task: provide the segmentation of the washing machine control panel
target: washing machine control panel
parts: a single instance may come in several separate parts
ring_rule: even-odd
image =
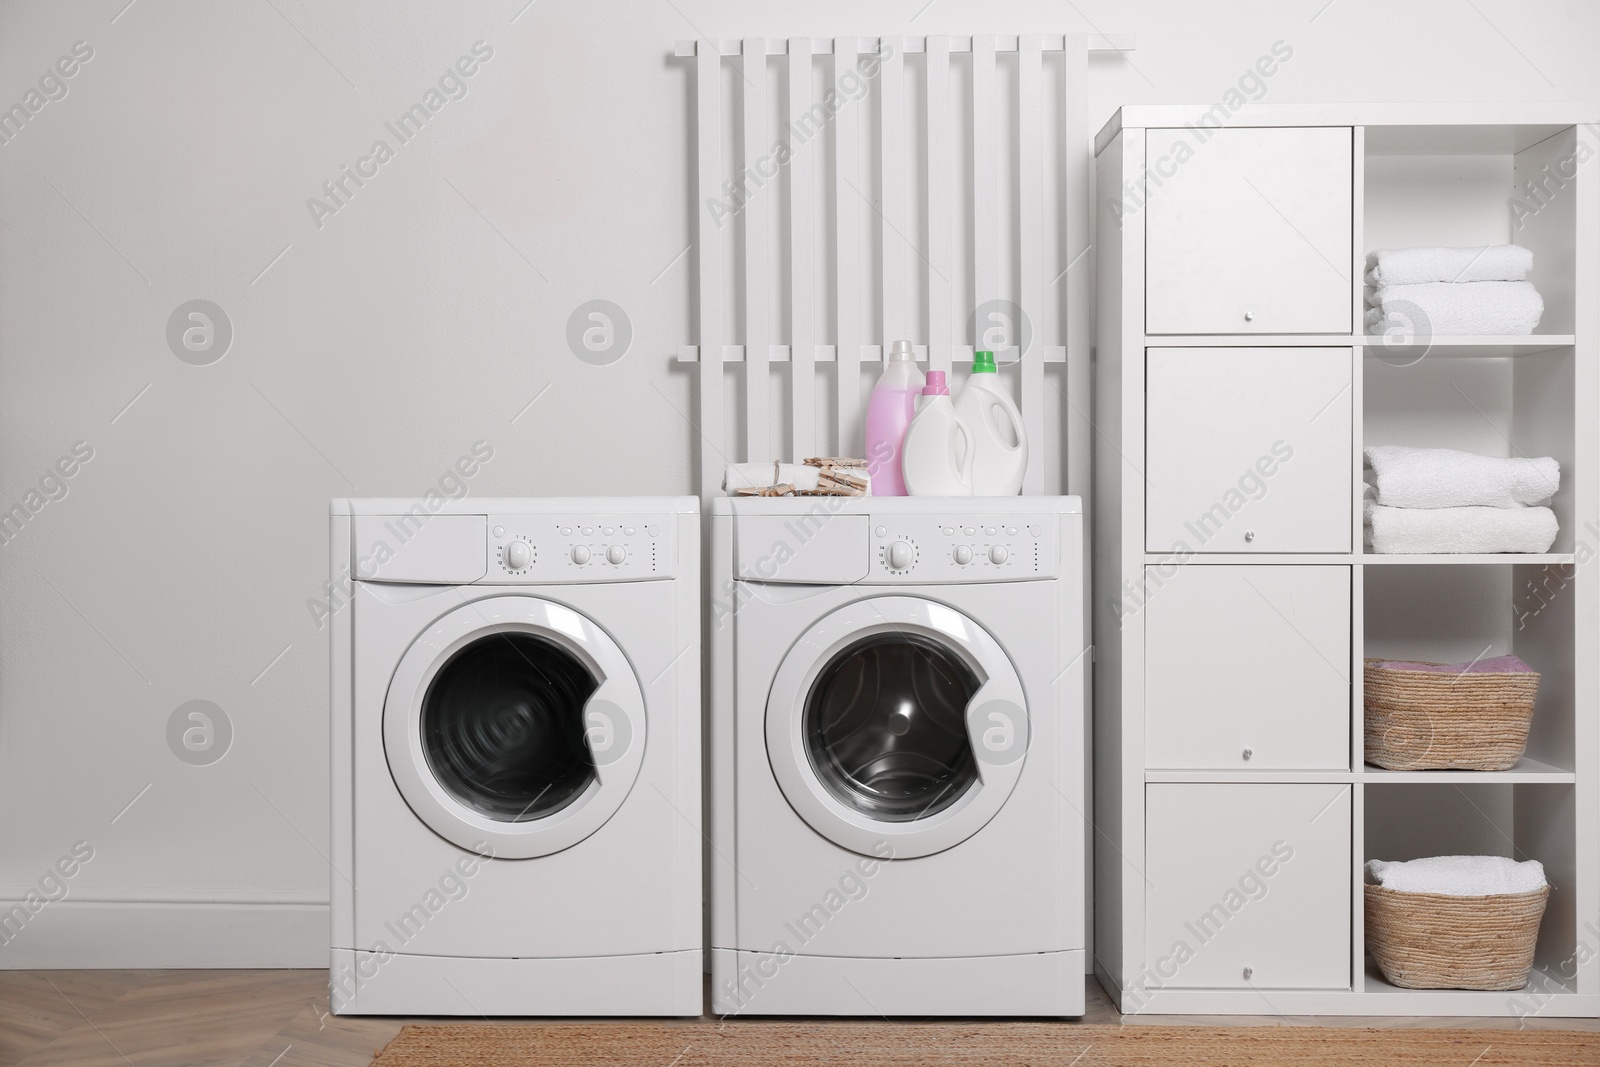
[[[1012,514],[988,516],[874,515],[869,523],[871,566],[866,582],[881,584],[943,582],[986,582],[1054,578],[1059,570],[1057,516]]]
[[[487,526],[488,569],[482,583],[495,584],[630,581],[674,577],[676,559],[675,544],[676,517],[670,514],[609,516],[588,514],[567,516],[537,515],[489,515]]]

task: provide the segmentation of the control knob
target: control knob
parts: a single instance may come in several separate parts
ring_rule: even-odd
[[[971,563],[974,557],[973,551],[971,547],[966,545],[957,545],[952,552],[952,558],[956,564],[964,566]]]
[[[568,556],[574,564],[582,565],[588,563],[591,557],[590,549],[583,545],[573,545]]]
[[[532,552],[531,547],[526,541],[515,540],[508,543],[505,547],[503,557],[506,568],[511,571],[519,571],[528,567],[532,559]]]
[[[996,565],[1000,565],[1005,563],[1008,557],[1008,549],[1003,545],[993,545],[988,552],[988,557],[991,563]]]
[[[899,540],[889,545],[887,552],[887,563],[890,569],[898,571],[907,569],[913,561],[914,552],[912,547],[907,541]]]
[[[621,565],[625,560],[627,555],[625,547],[621,545],[611,545],[606,550],[605,556],[608,563],[615,565]]]

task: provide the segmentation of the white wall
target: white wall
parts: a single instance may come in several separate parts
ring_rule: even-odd
[[[326,641],[307,606],[324,581],[328,497],[420,494],[481,439],[495,455],[469,483],[472,494],[694,492],[690,380],[670,359],[692,328],[691,188],[692,71],[668,58],[674,40],[696,36],[1095,31],[1138,33],[1137,53],[1092,62],[1096,117],[1125,102],[1215,102],[1276,39],[1295,50],[1267,87],[1269,101],[1600,100],[1600,4],[1523,0],[1184,3],[913,0],[890,4],[538,0],[465,4],[162,0],[0,5],[0,106],[10,107],[80,40],[94,55],[0,152],[0,509],[19,503],[78,441],[94,452],[0,551],[0,898],[20,897],[81,840],[94,856],[74,869],[66,902],[47,905],[0,952],[0,964],[325,963]],[[369,148],[477,40],[494,50],[466,86],[336,214],[315,223],[306,200]],[[635,332],[626,358],[607,368],[581,363],[565,345],[568,314],[595,297],[623,306]],[[173,309],[196,297],[221,305],[235,332],[224,359],[201,367],[177,359],[164,336]],[[199,698],[222,707],[235,733],[226,757],[208,767],[185,764],[168,749],[167,722],[179,705]]]

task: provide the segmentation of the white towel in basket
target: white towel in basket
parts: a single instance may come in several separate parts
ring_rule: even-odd
[[[1547,884],[1542,864],[1536,860],[1519,861],[1497,856],[1443,856],[1404,861],[1369,860],[1365,866],[1371,882],[1399,892],[1438,894],[1452,896],[1480,896],[1534,892]]]
[[[1376,487],[1376,503],[1384,507],[1433,508],[1480,506],[1506,508],[1543,503],[1555,494],[1560,484],[1560,466],[1554,458],[1490,457],[1449,449],[1384,445],[1365,448],[1365,458]]]

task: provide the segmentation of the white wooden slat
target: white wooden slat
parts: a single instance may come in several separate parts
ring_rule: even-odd
[[[803,124],[814,121],[807,116],[812,104],[812,53],[809,39],[791,39],[788,62],[790,158],[788,164],[790,203],[791,300],[791,458],[795,463],[812,454],[815,430],[814,346],[816,342],[813,263],[814,185],[812,172],[815,143],[801,135]]]
[[[764,38],[746,38],[741,45],[741,76],[735,88],[743,94],[742,148],[741,161],[747,184],[742,221],[744,229],[744,276],[745,350],[752,354],[745,369],[745,405],[746,437],[743,458],[754,462],[774,458],[770,429],[770,395],[767,351],[772,338],[769,281],[768,206],[777,187],[774,182],[758,189],[750,178],[754,164],[771,148],[768,135],[767,50]]]
[[[720,196],[722,145],[721,54],[704,50],[696,60],[697,158],[697,260],[699,295],[699,326],[701,351],[713,356],[700,361],[698,424],[701,454],[701,494],[713,494],[722,483],[722,469],[727,462],[724,449],[723,362],[714,355],[721,352],[723,343],[722,296],[723,289],[722,250],[718,228],[706,204],[709,198]]]
[[[994,36],[973,37],[972,98],[973,148],[972,161],[973,223],[972,308],[977,309],[999,298],[998,219],[998,131],[999,115]],[[987,323],[975,322],[975,336],[962,339],[977,348],[985,348],[982,335]]]
[[[1044,363],[1066,363],[1066,350],[1064,346],[1041,346],[1035,343],[1034,350],[1040,351]],[[874,344],[859,345],[859,362],[867,364],[880,362],[883,357],[882,347]],[[834,363],[837,358],[837,345],[819,344],[814,346],[814,363]],[[722,360],[723,364],[744,362],[745,350],[743,345],[724,344]],[[774,345],[768,346],[768,359],[770,363],[786,363],[790,361],[790,345]],[[677,361],[683,363],[697,363],[700,359],[700,347],[695,345],[681,345],[678,350]],[[997,362],[1003,366],[1017,361],[1016,348],[1002,348],[995,352]],[[925,345],[914,345],[917,362],[926,362],[929,353]],[[955,346],[955,352],[958,357],[970,360],[972,353],[970,346]]]
[[[834,120],[835,153],[834,159],[836,318],[837,365],[836,376],[836,400],[837,438],[834,453],[841,456],[864,455],[863,425],[861,419],[861,341],[864,334],[861,293],[862,257],[863,181],[860,167],[858,102],[845,98]],[[839,38],[834,41],[833,85],[838,88],[842,78],[857,65],[860,45],[857,38]]]
[[[881,60],[878,90],[880,110],[879,165],[881,185],[878,207],[881,235],[881,278],[883,339],[885,344],[910,337],[907,310],[911,264],[905,229],[909,192],[906,186],[906,132],[904,86],[904,38],[883,38],[894,49]]]
[[[949,38],[935,35],[927,38],[925,65],[925,106],[927,135],[926,188],[927,270],[929,369],[950,373],[952,362],[954,295],[952,279],[952,207],[951,182],[953,170],[952,150],[954,118],[950,96]]]
[[[1081,34],[1056,37],[749,39],[729,44],[740,78],[726,80],[743,97],[722,101],[721,55],[704,42],[686,50],[697,58],[697,199],[725,196],[724,176],[736,175],[745,327],[741,345],[726,335],[724,233],[708,211],[697,220],[700,344],[679,347],[679,362],[698,362],[702,491],[715,493],[724,463],[737,451],[727,443],[727,399],[745,404],[744,459],[801,458],[817,451],[858,452],[862,405],[861,365],[880,362],[887,343],[928,331],[917,358],[940,370],[971,357],[971,339],[993,349],[1018,389],[1033,458],[1023,492],[1044,493],[1047,458],[1065,451],[1059,491],[1084,493],[1087,479],[1087,402],[1065,404],[1061,446],[1044,440],[1045,363],[1068,363],[1060,382],[1069,400],[1088,392],[1088,199],[1090,119],[1085,109],[1088,54],[1097,38]],[[1008,239],[1017,249],[1020,287],[1015,296],[1029,324],[1030,347],[1025,356],[987,336],[966,337],[967,293],[953,293],[965,195],[972,195],[972,306],[999,299],[1008,287],[999,249]],[[1018,54],[1016,215],[1011,219],[999,213],[1004,80],[995,56],[1012,49]],[[927,151],[921,174],[913,170],[904,54],[925,54]],[[868,90],[878,98],[881,134],[875,147],[861,145],[866,104],[841,91],[840,80],[873,48],[879,72]],[[971,50],[973,57],[971,162],[962,159],[962,109],[953,98],[951,54]],[[1046,131],[1044,52],[1066,47],[1060,129]],[[1065,245],[1044,230],[1046,150],[1063,152],[1061,186],[1047,192],[1063,202]],[[792,432],[780,441],[769,410],[772,363],[789,364]],[[786,180],[758,190],[744,172],[777,139],[790,146]],[[818,431],[817,364],[837,363],[836,436]],[[785,54],[788,133],[772,129],[766,59]],[[831,338],[823,333],[816,257],[832,237],[835,313]],[[814,113],[812,57],[826,54],[836,96]],[[771,230],[787,188],[788,264],[775,259]],[[1054,302],[1065,302],[1060,345],[1045,345],[1042,329]],[[819,179],[834,199],[833,233],[818,236]],[[721,124],[731,105],[741,113],[740,148],[724,148]],[[784,270],[792,321],[784,330],[774,298],[774,272]],[[883,252],[877,279],[866,271],[868,226],[876,226]],[[725,397],[727,364],[747,361],[743,388]],[[913,321],[911,309],[925,277],[930,310],[927,324]],[[925,181],[927,217],[914,217],[917,186]],[[878,151],[879,188],[873,188],[867,151]],[[834,125],[832,152],[822,143],[821,126]],[[876,336],[874,311],[881,311],[882,334]]]
[[[1087,51],[1131,52],[1136,50],[1137,35],[1131,33],[1113,34],[1068,35],[1087,41]],[[700,46],[727,54],[738,53],[741,43],[736,40],[710,41],[680,40],[675,42],[674,55],[680,58],[697,56]],[[1046,35],[1040,38],[1042,50],[1048,52],[1061,51],[1065,45],[1063,35]],[[1013,35],[995,37],[997,52],[1017,52],[1019,39]],[[768,55],[782,55],[787,53],[790,43],[787,39],[766,39]],[[950,37],[952,52],[971,52],[973,37]],[[812,39],[810,44],[815,54],[826,54],[835,46],[827,39]],[[914,54],[922,52],[925,46],[920,38],[907,39],[905,51]],[[876,45],[868,44],[869,50]]]
[[[1064,68],[1062,108],[1065,194],[1061,201],[1066,214],[1065,278],[1061,279],[1065,294],[1064,333],[1065,348],[1068,355],[1064,389],[1070,402],[1063,416],[1065,461],[1062,492],[1088,499],[1092,469],[1091,326],[1092,317],[1091,286],[1090,174],[1093,156],[1094,116],[1090,115],[1088,93],[1088,59],[1085,35],[1067,35],[1063,58]]]
[[[1030,333],[1036,345],[1044,307],[1043,246],[1043,144],[1041,43],[1038,35],[1022,35],[1019,41],[1018,153],[1020,306],[1031,325]],[[1023,494],[1042,494],[1045,453],[1043,427],[1043,360],[1031,348],[1020,359],[1020,407],[1029,444],[1029,461],[1022,489]]]

